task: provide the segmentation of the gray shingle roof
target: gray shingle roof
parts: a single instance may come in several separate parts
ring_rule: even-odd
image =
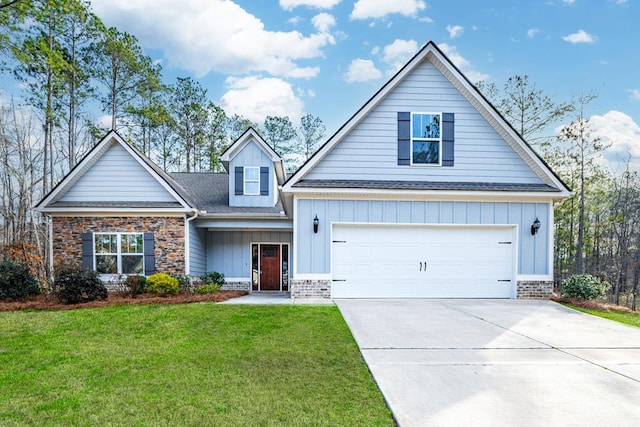
[[[293,187],[304,188],[340,188],[363,189],[415,190],[463,191],[498,191],[527,192],[561,192],[556,188],[543,183],[537,184],[515,183],[494,183],[472,182],[443,182],[421,181],[396,181],[374,180],[320,180],[306,179],[296,183]]]
[[[284,210],[280,202],[274,207],[235,207],[229,206],[229,175],[226,173],[170,173],[171,178],[177,182],[191,197],[198,209],[213,213],[228,214],[235,213],[242,214],[279,215]]]

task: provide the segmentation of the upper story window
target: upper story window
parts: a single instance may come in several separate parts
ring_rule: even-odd
[[[244,190],[243,194],[248,195],[260,195],[260,167],[244,167]]]
[[[441,133],[441,125],[442,119],[440,113],[411,113],[411,164],[418,165],[441,165],[442,140]]]
[[[143,233],[94,233],[94,245],[95,267],[96,271],[102,274],[143,274],[144,270],[144,237]]]

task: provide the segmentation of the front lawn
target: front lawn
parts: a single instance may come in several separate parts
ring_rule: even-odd
[[[595,306],[591,307],[583,307],[569,303],[563,303],[567,306],[579,311],[593,315],[605,318],[640,328],[640,313],[621,309],[610,308],[609,306],[600,308]]]
[[[221,426],[274,425],[393,425],[392,419],[347,327],[335,306],[243,306],[200,303],[185,305],[159,305],[121,306],[63,311],[29,311],[0,313],[0,425],[217,425]]]

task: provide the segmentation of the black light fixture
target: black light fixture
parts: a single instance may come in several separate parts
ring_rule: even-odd
[[[541,224],[537,216],[531,227],[531,234],[534,235],[537,233],[541,226]]]
[[[313,227],[314,233],[316,233],[318,232],[319,220],[316,213],[314,220],[313,218]]]

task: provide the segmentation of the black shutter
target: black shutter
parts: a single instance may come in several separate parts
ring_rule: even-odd
[[[398,165],[410,165],[411,160],[410,127],[410,112],[398,112],[397,116],[398,132]]]
[[[86,270],[94,270],[94,264],[93,259],[94,251],[93,232],[88,232],[86,233],[82,233],[82,268]]]
[[[454,166],[454,113],[442,113],[442,166]]]
[[[235,195],[243,195],[244,178],[243,177],[243,167],[235,167]]]
[[[260,170],[260,195],[269,195],[269,167],[261,167]]]
[[[155,273],[154,243],[154,233],[144,233],[144,269],[144,275],[147,276],[151,275]]]

